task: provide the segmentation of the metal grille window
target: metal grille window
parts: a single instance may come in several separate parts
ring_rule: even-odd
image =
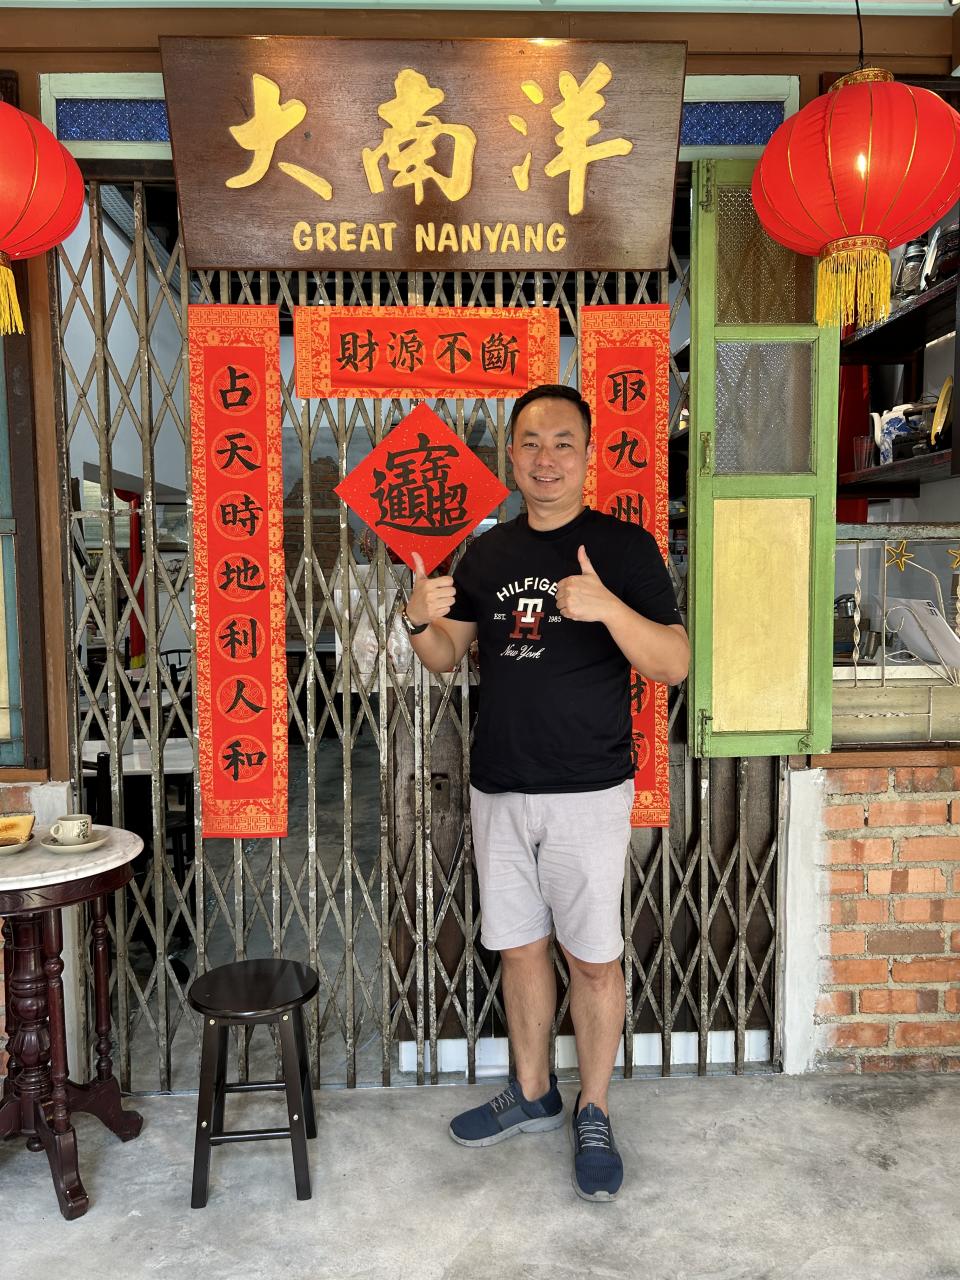
[[[562,327],[561,380],[577,382],[577,315],[584,304],[671,301],[683,342],[690,268],[679,255],[665,273],[522,272],[450,273],[187,272],[171,188],[138,184],[119,188],[91,183],[88,220],[60,252],[58,345],[64,374],[60,429],[64,466],[76,483],[65,544],[73,590],[75,777],[108,818],[141,828],[147,844],[132,885],[115,903],[119,1061],[123,1082],[138,1088],[190,1087],[196,1081],[196,1026],[183,994],[196,971],[239,956],[282,954],[307,960],[321,975],[321,991],[309,1021],[316,1081],[384,1084],[482,1074],[505,1031],[497,957],[481,947],[468,804],[470,733],[478,686],[469,662],[450,678],[432,678],[410,659],[397,616],[409,576],[355,525],[332,488],[411,406],[409,401],[304,401],[294,393],[291,340],[282,348],[291,825],[287,840],[201,840],[193,746],[189,423],[185,404],[187,301],[277,304],[286,335],[292,305],[481,305],[558,308]],[[635,832],[624,893],[627,992],[624,1071],[776,1061],[775,977],[779,775],[775,764],[697,778],[682,741],[682,689],[672,705],[675,822],[669,831]],[[499,476],[507,478],[505,403],[447,402],[436,409]],[[136,671],[123,664],[132,621],[146,631],[146,666]],[[240,1038],[236,1049],[242,1079],[256,1055],[273,1055],[273,1045]],[[686,377],[672,364],[672,428],[686,408]],[[562,995],[556,1031],[569,1032],[565,974],[558,958]],[[131,576],[128,545],[140,536],[144,564]],[[503,520],[517,509],[512,496],[497,515]]]

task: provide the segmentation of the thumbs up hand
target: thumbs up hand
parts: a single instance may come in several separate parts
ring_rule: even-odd
[[[416,625],[432,622],[448,613],[455,600],[454,578],[448,575],[431,578],[427,575],[422,558],[417,552],[413,552],[414,572],[414,585],[407,602],[406,613],[409,620]]]
[[[564,578],[559,582],[556,599],[561,615],[574,621],[606,622],[619,602],[617,597],[604,586],[596,572],[583,545],[578,548],[578,559],[581,572]]]

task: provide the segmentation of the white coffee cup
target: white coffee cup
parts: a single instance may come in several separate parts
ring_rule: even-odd
[[[50,833],[60,844],[79,844],[84,843],[90,839],[92,828],[91,816],[85,814],[62,815],[50,829]]]

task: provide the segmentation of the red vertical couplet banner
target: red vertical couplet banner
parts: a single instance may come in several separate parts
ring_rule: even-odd
[[[668,553],[668,474],[670,307],[666,305],[584,307],[580,313],[581,371],[582,393],[590,404],[594,419],[594,449],[584,491],[587,504],[625,521],[640,524],[654,535],[665,559]],[[670,825],[668,710],[668,687],[651,682],[631,672],[633,750],[636,773],[632,825],[640,828]]]
[[[281,836],[287,835],[287,697],[285,656],[281,396],[278,311],[275,307],[196,305],[188,307],[194,525],[199,747],[204,837]]]

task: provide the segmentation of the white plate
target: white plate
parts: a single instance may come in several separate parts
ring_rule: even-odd
[[[33,842],[33,833],[27,840],[11,845],[0,845],[0,856],[17,853],[25,848]]]
[[[90,851],[99,847],[109,839],[110,832],[96,836],[97,831],[104,832],[104,828],[96,826],[91,827],[95,838],[82,842],[62,842],[48,833],[40,838],[40,844],[47,850],[59,853],[80,852]]]

